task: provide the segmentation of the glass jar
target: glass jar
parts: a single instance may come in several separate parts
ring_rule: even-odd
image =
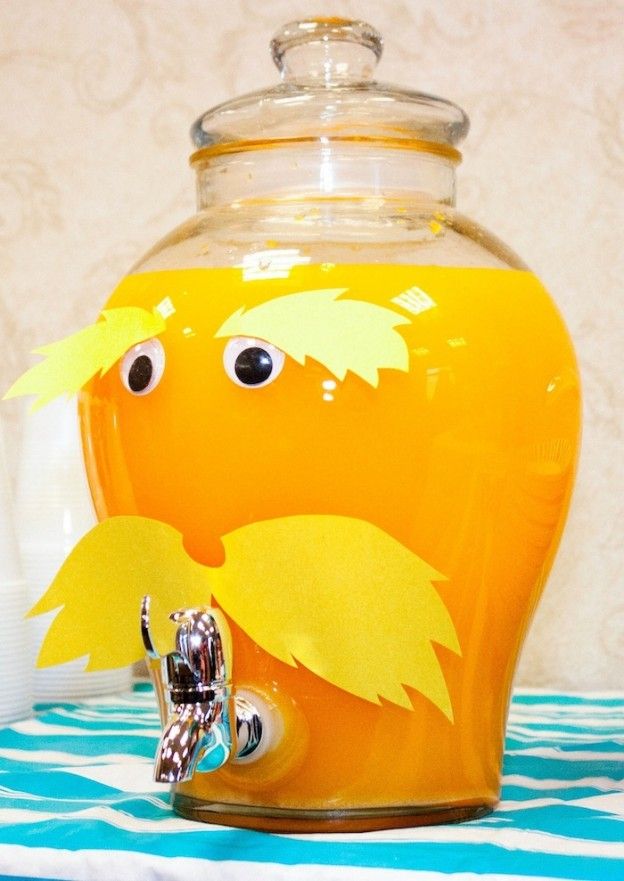
[[[282,79],[278,86],[222,104],[200,117],[192,128],[199,211],[148,251],[111,296],[107,305],[157,308],[166,320],[165,333],[130,350],[118,369],[92,380],[80,397],[85,457],[98,515],[138,514],[166,522],[181,531],[188,554],[216,572],[237,552],[242,560],[227,598],[216,597],[232,640],[231,688],[256,706],[262,726],[261,746],[250,755],[236,754],[210,774],[199,768],[173,785],[175,810],[203,821],[278,830],[359,830],[469,819],[491,810],[499,793],[505,722],[517,657],[561,536],[573,483],[579,438],[579,379],[572,345],[559,313],[537,279],[510,249],[454,208],[457,145],[469,130],[466,114],[448,101],[372,80],[383,42],[367,23],[318,18],[284,26],[270,45]],[[165,725],[168,713],[161,673],[155,675]],[[264,537],[258,553],[245,543],[255,528]]]

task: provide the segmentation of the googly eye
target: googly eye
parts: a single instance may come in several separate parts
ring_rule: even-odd
[[[247,337],[234,337],[229,340],[225,347],[223,357],[224,367],[227,375],[235,384],[247,388],[261,388],[273,382],[279,375],[283,369],[285,358],[284,352],[272,345],[264,341]]]
[[[120,365],[120,372],[122,381],[127,390],[133,394],[139,396],[148,394],[158,385],[163,375],[165,364],[165,352],[161,342],[155,338],[141,343],[130,349],[124,356]]]

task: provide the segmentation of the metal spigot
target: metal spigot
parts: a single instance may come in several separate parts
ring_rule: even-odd
[[[241,758],[251,755],[259,748],[262,737],[262,721],[257,711],[249,701],[241,696],[234,696],[231,681],[232,660],[229,627],[221,610],[208,607],[181,609],[168,616],[177,625],[174,650],[162,656],[155,649],[151,635],[149,614],[150,598],[145,596],[141,608],[141,634],[152,672],[159,666],[162,687],[158,692],[164,729],[156,754],[154,777],[157,782],[178,783],[191,779],[194,773],[216,770],[232,758]]]

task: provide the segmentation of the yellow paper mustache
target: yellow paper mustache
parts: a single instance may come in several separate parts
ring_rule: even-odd
[[[181,534],[164,523],[136,516],[112,517],[89,531],[69,556],[50,587],[29,614],[34,616],[63,606],[49,628],[38,659],[38,666],[50,666],[89,654],[86,670],[99,670],[128,665],[144,656],[138,625],[141,596],[152,596],[152,623],[156,643],[171,651],[173,627],[167,614],[180,607],[209,604],[211,597],[261,648],[288,665],[301,664],[320,677],[357,696],[378,704],[380,696],[410,710],[412,706],[403,684],[423,693],[452,721],[452,708],[444,676],[432,642],[461,654],[452,619],[432,583],[446,578],[381,529],[364,520],[330,515],[300,515],[249,524],[224,536],[225,562],[220,568],[210,568],[194,562],[185,551]]]

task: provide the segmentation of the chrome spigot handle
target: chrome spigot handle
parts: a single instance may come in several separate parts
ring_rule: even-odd
[[[197,700],[202,700],[204,692],[218,690],[226,687],[230,684],[231,656],[231,644],[228,624],[220,610],[208,607],[180,609],[170,614],[169,619],[177,625],[175,636],[175,649],[161,656],[155,647],[150,628],[150,596],[144,596],[141,607],[141,634],[148,660],[162,662],[165,675],[165,686],[177,692],[193,692],[198,694]]]
[[[140,627],[142,640],[148,660],[153,661],[160,660],[160,656],[153,643],[150,630],[150,611],[151,599],[149,595],[145,595],[142,599],[140,617]]]
[[[155,779],[160,782],[176,783],[191,779],[197,768],[202,772],[219,768],[231,758],[249,756],[261,745],[263,726],[258,713],[247,699],[234,697],[231,682],[232,657],[229,627],[222,611],[209,607],[181,609],[168,616],[176,627],[174,649],[163,656],[155,648],[150,629],[150,598],[145,596],[141,608],[141,630],[143,642],[154,679],[163,686],[157,689],[164,726],[155,761]]]
[[[230,676],[231,662],[229,648],[229,629],[223,616],[218,609],[182,609],[171,614],[170,619],[178,625],[176,633],[176,649],[200,688],[209,684],[211,688],[228,685]]]

